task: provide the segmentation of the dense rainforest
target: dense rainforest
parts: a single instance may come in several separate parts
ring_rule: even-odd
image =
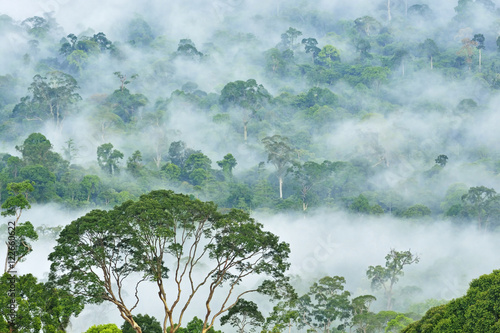
[[[500,131],[500,10],[492,0],[448,0],[437,3],[424,0],[338,1],[273,0],[263,3],[247,0],[118,2],[112,3],[25,0],[0,6],[0,197],[2,212],[0,257],[6,260],[0,283],[0,332],[241,332],[497,332],[500,326],[499,234],[500,230]]]

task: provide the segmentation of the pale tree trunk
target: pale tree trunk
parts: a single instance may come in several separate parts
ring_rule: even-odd
[[[282,192],[283,179],[281,175],[279,178],[279,187],[280,199],[284,198],[283,197]]]
[[[390,0],[387,0],[387,5],[388,17],[388,21],[391,21],[391,11],[390,7],[391,5]]]
[[[161,140],[159,138],[156,144],[155,151],[156,155],[153,159],[158,170],[160,170],[162,158],[162,153],[160,145],[163,144],[159,141]]]
[[[245,123],[244,121],[244,141],[246,145],[247,142],[247,122],[248,124],[247,120]]]
[[[433,58],[431,55],[430,60],[430,67],[432,71],[433,68]]]
[[[392,309],[392,285],[385,290],[385,291],[387,299],[387,311],[391,311]]]
[[[136,333],[142,333],[142,330],[139,325],[135,322],[131,313],[127,311],[123,311],[122,309],[121,317],[130,324]]]
[[[482,53],[480,48],[479,50],[479,72],[481,72],[482,58]]]

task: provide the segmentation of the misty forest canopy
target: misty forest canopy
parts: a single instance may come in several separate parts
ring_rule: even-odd
[[[258,223],[252,216],[302,216],[307,230],[307,219],[319,212],[346,214],[348,219],[396,221],[398,225],[437,228],[448,224],[459,230],[475,229],[487,236],[500,230],[500,155],[497,108],[500,96],[500,9],[490,0],[456,0],[439,3],[396,0],[352,5],[335,2],[272,1],[257,8],[248,1],[221,1],[205,8],[172,7],[161,22],[149,11],[109,15],[107,25],[69,30],[59,24],[61,12],[46,13],[18,20],[0,12],[0,38],[4,45],[0,70],[0,200],[2,215],[15,222],[17,259],[11,267],[6,262],[0,288],[8,290],[8,273],[23,265],[40,237],[57,242],[50,255],[50,277],[41,279],[29,273],[15,278],[19,289],[17,322],[8,324],[5,312],[0,314],[0,332],[65,332],[86,304],[110,304],[125,322],[113,324],[89,323],[87,332],[283,332],[291,330],[322,332],[415,332],[492,331],[499,328],[498,270],[473,281],[467,294],[450,302],[439,298],[415,301],[420,286],[399,286],[406,269],[419,270],[419,250],[387,246],[386,261],[359,268],[367,291],[350,291],[341,271],[299,282],[288,276],[290,246],[266,228],[265,217]],[[48,203],[81,215],[65,226],[25,220],[25,210]],[[144,285],[155,290],[162,316],[137,312],[146,297],[141,292]],[[191,317],[189,301],[203,298],[204,310]],[[184,24],[169,26],[181,17]],[[0,304],[9,302],[4,292]],[[7,224],[0,228],[7,235]]]

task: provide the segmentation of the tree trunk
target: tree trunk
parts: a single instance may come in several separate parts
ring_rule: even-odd
[[[479,72],[481,72],[482,58],[482,53],[480,48],[479,50]]]
[[[246,145],[247,142],[247,123],[249,122],[244,122],[244,141]]]
[[[392,309],[392,285],[391,287],[387,289],[390,289],[386,291],[387,303],[387,311],[391,311]]]
[[[130,324],[136,333],[142,333],[142,329],[141,328],[135,321],[130,311],[126,308],[121,308],[119,305],[119,309],[121,317]]]
[[[388,17],[388,21],[391,21],[391,12],[390,5],[391,7],[390,0],[387,0],[387,5]]]
[[[8,262],[8,258],[9,246],[7,242],[6,241],[7,249],[7,254],[5,260],[5,264],[4,273],[8,272],[7,271]]]
[[[283,197],[282,192],[283,179],[281,175],[279,178],[279,187],[280,199],[284,198]]]
[[[433,58],[431,55],[430,60],[430,67],[432,71],[433,68]]]

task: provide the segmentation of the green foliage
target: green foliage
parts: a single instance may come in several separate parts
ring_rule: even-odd
[[[1,208],[6,210],[0,215],[5,216],[13,216],[20,215],[22,210],[31,208],[28,199],[28,194],[34,191],[34,188],[32,182],[26,180],[20,183],[9,183],[6,188],[11,196],[3,203]]]
[[[321,50],[321,49],[317,47],[318,42],[317,41],[315,38],[306,38],[302,39],[301,43],[304,44],[305,52],[307,53],[311,53],[312,55],[313,61],[315,60]]]
[[[430,216],[432,212],[431,211],[427,206],[420,204],[416,204],[406,209],[406,210],[400,213],[400,216],[411,219],[416,219],[428,216]]]
[[[140,151],[138,150],[137,149],[127,161],[127,171],[129,172],[136,177],[140,175],[143,165],[141,164],[142,160],[142,155]]]
[[[282,178],[286,171],[289,164],[291,164],[294,156],[295,151],[289,144],[289,138],[275,135],[271,137],[266,137],[261,141],[264,145],[268,155],[268,163],[272,163],[275,167],[277,172],[277,176],[279,180],[279,186],[280,198],[283,198],[282,191],[282,185],[283,181]]]
[[[76,91],[79,87],[76,80],[70,75],[59,71],[48,72],[45,77],[38,74],[33,77],[33,82],[27,90],[32,94],[21,99],[21,102],[14,107],[13,116],[19,119],[35,120],[42,121],[50,121],[58,127],[62,127],[63,122],[67,115],[71,113],[73,105],[82,99]]]
[[[175,141],[170,144],[170,146],[168,152],[169,157],[171,162],[176,165],[180,167],[184,166],[185,160],[189,157],[189,153],[187,152],[186,145],[183,141]]]
[[[299,298],[298,303],[298,310],[301,316],[299,320],[301,327],[307,327],[313,331],[330,332],[340,322],[341,324],[335,328],[342,330],[345,326],[350,315],[350,304],[349,299],[350,293],[344,290],[345,278],[337,276],[331,277],[327,276],[312,284],[308,293]]]
[[[154,35],[151,28],[147,22],[143,18],[137,17],[129,22],[127,27],[128,33],[128,41],[132,46],[139,47],[145,47],[149,46],[154,39]]]
[[[122,331],[114,324],[102,324],[100,325],[95,325],[89,328],[85,333],[121,333]]]
[[[370,85],[374,86],[377,91],[382,83],[388,82],[387,81],[388,76],[390,72],[389,68],[383,67],[368,67],[363,69],[361,76],[362,81],[368,85]]]
[[[446,215],[459,219],[463,219],[476,222],[479,229],[486,229],[490,228],[493,229],[498,226],[499,222],[498,217],[498,212],[500,212],[500,197],[494,189],[483,186],[479,186],[475,187],[471,187],[466,193],[462,195],[460,204],[456,204],[450,207],[446,213]]]
[[[111,143],[103,144],[97,148],[97,160],[99,165],[103,170],[111,175],[113,175],[119,172],[118,164],[120,159],[123,159],[124,155],[119,150],[113,149],[113,145]]]
[[[226,154],[223,159],[224,160],[218,161],[217,160],[217,165],[221,168],[225,176],[229,178],[230,180],[232,177],[232,169],[237,165],[237,161],[236,160],[233,156],[232,154]]]
[[[28,164],[39,164],[44,165],[52,148],[52,144],[50,142],[45,136],[40,133],[32,133],[25,140],[22,146],[16,146],[16,150],[18,150],[22,155],[23,161]]]
[[[269,50],[265,53],[266,61],[266,69],[269,74],[275,75],[279,77],[283,77],[290,73],[291,67],[293,64],[293,51],[289,49],[282,51],[277,48],[273,48]]]
[[[202,153],[194,153],[189,156],[185,162],[181,172],[181,179],[190,181],[194,185],[201,185],[211,177],[211,173],[210,173],[212,161],[208,157]]]
[[[315,106],[315,105],[322,106],[337,106],[338,102],[338,97],[330,90],[325,88],[313,87],[306,93],[299,94],[296,98],[295,103],[294,103],[296,107],[303,109]]]
[[[249,187],[245,184],[229,184],[229,195],[226,200],[225,205],[231,208],[238,208],[247,211],[252,207],[253,197],[254,194]]]
[[[419,314],[417,315],[424,316],[429,309],[443,305],[449,302],[450,301],[444,300],[428,299],[423,302],[419,303],[415,303],[411,305],[408,309],[409,312]]]
[[[51,172],[55,172],[59,173],[65,171],[69,165],[67,161],[64,161],[60,155],[52,151],[52,145],[48,139],[43,135],[39,133],[32,133],[26,138],[21,146],[16,146],[16,148],[22,155],[22,163],[16,158],[12,159],[9,166],[14,169],[15,173],[20,170],[20,166],[33,166],[35,165],[45,167]]]
[[[285,49],[293,49],[295,45],[294,44],[295,40],[300,36],[302,35],[302,32],[294,28],[290,27],[286,32],[281,35],[281,40],[280,44],[278,44],[279,47]]]
[[[497,332],[499,327],[499,320],[500,310],[498,294],[500,286],[500,270],[494,270],[491,274],[483,275],[472,281],[466,295],[451,301],[447,304],[438,306],[430,309],[422,319],[412,324],[403,330],[404,333],[423,332]]]
[[[80,183],[80,185],[82,192],[86,195],[86,199],[88,203],[92,197],[95,201],[95,199],[100,190],[101,185],[101,181],[99,177],[95,175],[85,175]]]
[[[189,39],[181,39],[178,45],[177,51],[175,55],[182,58],[190,60],[195,60],[200,61],[204,56],[204,54],[198,51],[194,43]]]
[[[370,16],[364,16],[354,20],[354,24],[355,24],[357,30],[362,34],[368,36],[370,36],[378,33],[381,27],[381,25],[377,20]]]
[[[300,192],[302,200],[304,212],[307,208],[310,200],[312,188],[316,185],[320,185],[328,180],[328,178],[333,171],[332,164],[331,162],[325,161],[321,164],[310,161],[303,164],[296,162],[288,169],[287,173],[292,174],[297,181],[299,182],[300,186]]]
[[[132,121],[136,116],[139,109],[147,104],[148,100],[145,95],[141,94],[131,94],[129,90],[122,86],[122,88],[114,91],[105,101],[112,107],[112,112],[119,116],[125,123]],[[127,82],[126,80],[123,84]]]
[[[368,200],[365,196],[361,195],[360,195],[356,198],[355,198],[351,205],[350,204],[349,209],[350,211],[363,214],[364,213],[366,214],[370,212],[371,208]]]
[[[198,317],[194,317],[186,326],[186,328],[179,327],[176,332],[181,333],[198,333],[203,331],[204,325],[203,320],[199,319]],[[207,333],[221,333],[221,331],[217,331],[212,327],[205,332]],[[170,327],[168,327],[166,332],[170,332]]]
[[[13,216],[14,220],[8,222],[8,229],[6,244],[8,249],[5,261],[4,273],[14,271],[17,264],[24,261],[26,256],[32,251],[32,246],[30,242],[38,240],[38,235],[30,221],[20,222],[22,211],[31,208],[28,198],[28,193],[33,192],[34,188],[30,181],[24,181],[20,183],[8,183],[7,188],[10,195],[1,206],[3,210],[1,213],[2,216]]]
[[[470,112],[475,110],[478,108],[478,104],[472,99],[462,99],[457,106],[457,110],[461,112]]]
[[[234,306],[230,308],[226,315],[225,315],[220,318],[220,322],[222,326],[229,323],[232,326],[237,329],[239,333],[254,332],[263,324],[265,320],[263,316],[259,310],[257,304],[251,301],[247,301],[241,298],[240,298]],[[250,329],[245,329],[248,325]]]
[[[435,163],[441,166],[442,167],[446,166],[448,158],[446,155],[440,155],[435,159]]]
[[[147,333],[163,333],[162,327],[159,321],[153,316],[139,314],[134,316],[135,321],[141,328],[142,332]],[[125,320],[121,327],[121,332],[126,333],[134,333],[136,332],[128,322]]]
[[[44,18],[38,16],[34,16],[24,20],[21,25],[27,30],[28,34],[36,38],[43,39],[47,37],[47,35],[52,27],[53,23],[49,18],[48,20],[46,15]]]
[[[413,319],[409,318],[402,314],[399,314],[397,317],[389,321],[385,329],[385,333],[394,333],[399,332],[413,322]]]
[[[32,274],[18,275],[3,274],[0,280],[0,289],[1,293],[0,300],[0,331],[7,332],[12,328],[13,332],[39,332],[40,330],[45,333],[57,333],[66,332],[70,322],[70,318],[79,314],[83,309],[83,304],[75,297],[59,289],[54,288],[51,284],[38,282]],[[11,327],[5,319],[12,318],[8,315],[11,299],[12,283],[14,283],[15,289],[15,300],[17,305],[17,309],[13,318],[13,326]]]
[[[340,62],[340,53],[336,48],[331,45],[325,45],[318,54],[317,58],[317,62],[321,65],[325,66],[331,69],[335,62]]]
[[[179,180],[180,174],[181,176],[181,171],[180,167],[173,163],[168,163],[161,167],[161,174],[167,179],[173,181]]]
[[[376,290],[383,288],[386,298],[386,305],[388,311],[392,309],[393,286],[399,281],[399,277],[404,275],[403,268],[408,265],[419,262],[420,258],[416,255],[412,254],[410,250],[406,251],[397,251],[392,248],[385,258],[386,259],[385,268],[380,265],[374,266],[369,266],[369,267],[366,273],[367,277],[371,280],[372,289]]]
[[[56,198],[55,184],[56,180],[56,176],[47,168],[43,166],[39,165],[28,165],[19,170],[19,178],[32,182],[36,185],[35,189],[32,194],[33,200],[40,203],[47,202],[51,201],[52,199]]]
[[[247,125],[249,121],[257,115],[258,110],[264,107],[266,103],[270,100],[271,96],[267,90],[262,85],[257,83],[253,78],[246,81],[236,81],[227,83],[222,90],[219,100],[220,105],[226,110],[231,107],[234,108],[239,108],[242,114],[242,119],[244,127],[244,140],[247,141]]]
[[[351,305],[352,317],[349,327],[356,327],[360,331],[366,332],[367,331],[371,331],[380,328],[380,323],[375,314],[369,311],[370,304],[377,299],[371,295],[363,295],[355,298],[351,301]]]

